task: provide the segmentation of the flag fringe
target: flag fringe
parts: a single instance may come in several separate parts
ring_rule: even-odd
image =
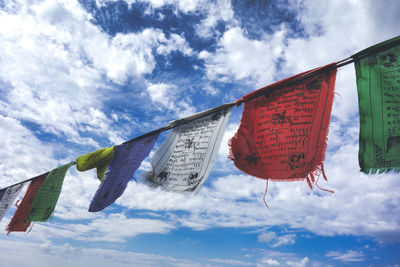
[[[400,173],[400,167],[382,167],[378,168],[371,168],[361,169],[360,171],[366,174],[379,174],[386,173],[384,174],[391,172],[396,173]]]

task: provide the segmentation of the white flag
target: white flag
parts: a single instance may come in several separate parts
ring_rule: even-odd
[[[21,183],[21,184],[14,185],[0,191],[0,222],[9,208],[13,203],[15,199],[22,189],[25,183]]]
[[[147,175],[146,180],[151,184],[157,186],[162,186],[166,191],[197,192],[207,178],[215,161],[218,150],[228,121],[233,107],[229,107],[187,122],[173,129],[167,138],[155,154],[152,160],[152,171]],[[186,121],[184,119],[179,121]]]

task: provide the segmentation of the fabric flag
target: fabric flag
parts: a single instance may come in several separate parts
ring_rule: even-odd
[[[26,231],[30,224],[28,217],[31,206],[36,196],[36,195],[40,188],[48,173],[46,173],[36,177],[31,181],[29,186],[26,192],[24,197],[18,207],[13,217],[7,227],[8,233],[12,231]]]
[[[114,154],[103,180],[96,192],[94,197],[90,205],[89,210],[91,212],[100,211],[111,204],[122,195],[129,181],[133,176],[135,172],[139,167],[144,159],[148,156],[158,137],[159,133],[158,132],[153,134],[133,140],[114,147]]]
[[[233,107],[228,107],[205,116],[189,121],[174,128],[162,145],[155,154],[152,160],[152,171],[146,175],[146,180],[152,185],[159,186],[168,191],[193,192],[197,192],[208,176],[215,161],[218,150],[228,121]]]
[[[0,222],[9,208],[13,203],[15,199],[18,195],[22,189],[25,184],[26,183],[22,183],[0,190]]]
[[[43,222],[47,221],[52,214],[54,210],[58,200],[66,173],[71,166],[74,165],[74,161],[70,163],[65,165],[57,168],[49,172],[39,190],[31,206],[30,211],[28,217],[28,221],[39,221]]]
[[[256,177],[278,181],[285,181],[306,180],[311,189],[310,179],[314,182],[314,174],[318,175],[322,172],[325,178],[322,165],[326,148],[326,141],[333,99],[336,74],[336,63],[308,71],[260,89],[245,96],[240,101],[244,101],[244,108],[241,123],[237,132],[230,141],[230,157],[237,168],[246,173]]]
[[[366,49],[352,56],[355,62],[359,103],[360,124],[359,157],[359,164],[362,172],[367,173],[385,172],[392,170],[400,173],[400,36]]]
[[[113,157],[114,146],[109,148],[104,148],[88,154],[81,156],[76,159],[76,167],[78,171],[84,171],[89,170],[95,168],[97,168],[97,176],[100,181],[102,181],[107,168]]]

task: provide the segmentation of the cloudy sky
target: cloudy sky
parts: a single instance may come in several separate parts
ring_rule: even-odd
[[[400,34],[400,2],[396,0],[279,0],[275,1],[137,0],[115,1],[97,0],[30,0],[22,1],[2,0],[0,7],[0,186],[4,187],[37,175],[74,160],[80,155],[121,142],[165,125],[170,121],[235,100],[256,89],[303,71],[343,59],[362,49]],[[197,195],[181,195],[150,188],[141,183],[130,182],[124,195],[113,205],[98,213],[86,212],[99,183],[94,171],[79,173],[73,168],[68,172],[54,216],[49,223],[35,223],[30,233],[0,234],[0,266],[298,266],[400,266],[400,174],[365,175],[360,173],[357,160],[359,124],[354,65],[347,65],[338,71],[325,165],[328,182],[320,182],[321,186],[335,190],[335,195],[316,189],[310,192],[305,182],[283,183],[270,183],[267,198],[269,210],[262,201],[266,182],[239,172],[228,158],[227,142],[239,126],[242,108],[234,108],[212,173]],[[12,208],[0,224],[4,230],[14,212]],[[141,166],[140,171],[149,170],[149,157]],[[163,133],[157,143],[152,154],[168,133]]]

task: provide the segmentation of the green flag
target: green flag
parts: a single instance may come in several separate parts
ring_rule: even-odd
[[[113,146],[109,148],[104,148],[91,153],[86,154],[81,156],[76,159],[76,167],[78,171],[85,171],[93,168],[97,168],[97,176],[100,181],[102,181],[107,168],[111,161],[113,157],[114,146]]]
[[[366,49],[352,56],[355,62],[359,103],[360,123],[359,164],[362,172],[367,173],[386,172],[392,170],[398,172],[400,171],[400,36],[399,36]]]
[[[49,172],[42,184],[31,206],[28,217],[28,221],[39,221],[43,222],[47,221],[52,214],[54,210],[58,200],[61,190],[65,175],[68,170],[75,162],[71,162],[71,163],[64,165],[53,170]]]

